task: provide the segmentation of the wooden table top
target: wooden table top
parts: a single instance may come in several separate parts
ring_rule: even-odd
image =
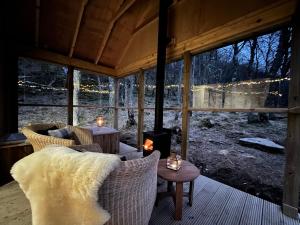
[[[165,159],[161,159],[160,161],[159,159],[158,170],[158,176],[164,179],[164,180],[176,182],[188,182],[193,180],[197,178],[200,174],[200,172],[198,168],[191,163],[185,160],[182,161],[182,165],[180,169],[178,171],[172,170],[167,168],[166,163],[167,160]]]
[[[99,135],[112,134],[119,133],[119,131],[113,128],[109,127],[104,127],[106,126],[100,127],[95,124],[90,124],[92,125],[85,125],[80,127],[85,128],[91,130],[93,133],[93,135]]]

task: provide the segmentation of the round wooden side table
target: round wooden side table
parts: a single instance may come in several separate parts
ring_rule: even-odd
[[[171,170],[166,167],[166,159],[160,159],[158,166],[158,176],[164,180],[168,181],[168,185],[167,192],[158,192],[157,197],[156,205],[159,200],[163,198],[168,196],[172,196],[174,201],[175,207],[175,220],[181,220],[182,216],[182,211],[183,197],[189,197],[189,205],[192,206],[193,200],[194,181],[200,174],[199,169],[191,163],[185,160],[183,160],[181,168],[177,171]],[[189,192],[184,194],[183,190],[183,182],[190,182]],[[173,182],[177,183],[176,184],[176,191],[174,191],[173,186]]]

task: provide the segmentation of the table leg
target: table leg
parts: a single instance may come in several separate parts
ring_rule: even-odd
[[[175,220],[181,220],[182,216],[182,211],[183,195],[183,183],[181,182],[176,182],[176,205]]]
[[[193,199],[194,185],[194,181],[192,181],[190,182],[189,193],[189,204],[191,207],[193,203]]]

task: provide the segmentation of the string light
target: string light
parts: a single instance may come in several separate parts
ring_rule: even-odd
[[[290,81],[292,78],[287,77],[283,78],[279,78],[270,80],[268,79],[264,80],[242,81],[237,83],[219,84],[214,88],[207,88],[214,91],[219,91],[224,93],[245,94],[247,95],[250,94],[254,95],[265,94],[265,92],[246,92],[228,91],[224,90],[225,88],[236,87],[244,85],[250,86],[253,85],[267,84],[279,82],[284,81]],[[99,88],[106,88],[112,86],[109,84],[91,85],[93,84],[74,84],[74,88],[79,90],[85,93],[90,93],[107,94],[114,93],[114,91],[104,90],[99,90]],[[18,85],[21,87],[33,88],[43,90],[61,91],[65,91],[68,89],[64,88],[50,87],[51,86],[40,84],[35,82],[18,80]],[[183,87],[183,83],[179,85],[173,84],[171,85],[166,85],[164,89],[169,89]],[[191,90],[194,92],[199,92],[204,87],[201,85],[197,86],[193,85]],[[268,92],[269,94],[279,96],[283,96],[277,90],[272,92]],[[146,83],[145,87],[149,89],[154,89],[157,87],[154,85],[147,85]],[[137,87],[137,84],[133,84],[134,87]],[[125,85],[124,83],[120,83],[120,85]]]

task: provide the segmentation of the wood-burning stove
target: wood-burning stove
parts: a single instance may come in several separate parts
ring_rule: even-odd
[[[147,156],[151,154],[154,150],[159,150],[161,153],[161,158],[166,158],[170,155],[171,139],[171,130],[169,129],[163,128],[163,130],[161,132],[149,131],[143,133],[143,144],[144,142],[143,149],[143,156]]]
[[[170,40],[167,34],[168,16],[168,11],[169,7],[172,3],[172,0],[160,0],[159,7],[158,39],[157,56],[156,81],[156,87],[155,110],[155,120],[154,131],[143,132],[143,144],[144,142],[143,151],[143,155],[146,156],[150,154],[155,150],[159,150],[161,153],[161,158],[166,158],[170,155],[171,135],[171,130],[163,128],[163,113],[164,91],[165,70],[166,56],[166,51],[167,45]]]

